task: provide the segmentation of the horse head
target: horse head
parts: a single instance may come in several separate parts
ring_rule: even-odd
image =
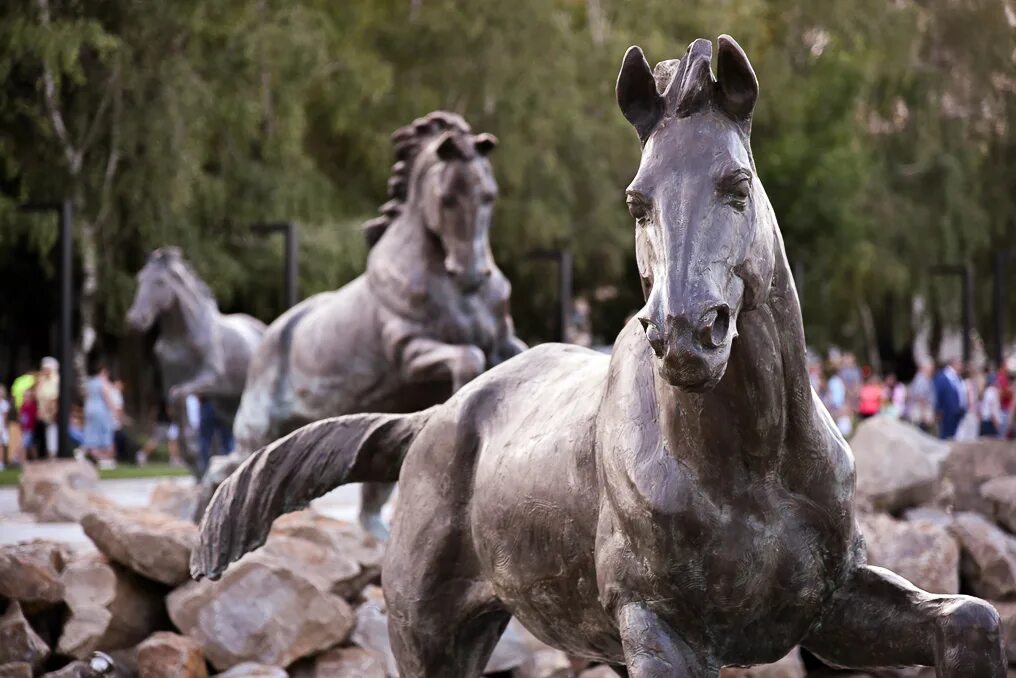
[[[438,135],[421,150],[410,183],[408,203],[419,208],[424,225],[440,244],[444,256],[443,265],[446,271],[465,292],[475,291],[489,278],[495,266],[489,243],[489,233],[497,187],[492,168],[487,157],[497,144],[497,138],[489,134],[474,135],[467,128],[453,127]]]
[[[717,76],[711,71],[712,43],[701,38],[691,44],[684,58],[658,63],[654,74],[640,48],[631,46],[625,55],[616,86],[617,100],[626,119],[635,127],[643,147],[639,170],[627,190],[627,204],[635,223],[636,256],[646,303],[637,315],[658,362],[659,373],[671,385],[695,392],[715,387],[725,372],[740,315],[766,302],[774,274],[776,229],[772,210],[756,172],[750,148],[751,117],[758,94],[758,81],[744,52],[731,37],[719,37]]]
[[[215,303],[209,289],[191,268],[178,247],[162,247],[153,251],[137,276],[138,284],[134,299],[126,317],[127,324],[133,330],[141,332],[147,331],[159,317],[177,305],[188,319],[198,316],[200,307]]]

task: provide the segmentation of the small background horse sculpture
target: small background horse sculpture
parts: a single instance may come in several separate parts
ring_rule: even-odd
[[[662,62],[653,71],[638,47],[626,53],[617,84],[618,103],[643,143],[642,163],[627,192],[646,304],[620,334],[610,358],[576,347],[546,345],[532,349],[470,383],[444,404],[411,416],[378,414],[341,417],[312,424],[256,453],[215,495],[202,522],[200,546],[192,554],[192,573],[216,577],[228,563],[265,540],[272,518],[343,482],[401,478],[401,498],[383,568],[392,645],[402,677],[478,676],[511,614],[540,639],[572,654],[604,660],[624,676],[714,678],[723,666],[774,662],[799,643],[834,665],[861,668],[932,664],[941,678],[1002,678],[1006,666],[996,610],[976,597],[927,594],[886,569],[868,566],[853,514],[854,475],[851,452],[809,384],[801,311],[777,223],[752,159],[748,137],[759,84],[745,54],[729,36],[719,37],[718,77],[712,76],[710,41],[696,40],[682,59]]]
[[[209,480],[217,481],[248,453],[306,423],[326,417],[363,411],[410,412],[437,404],[477,375],[526,348],[515,336],[509,309],[510,284],[495,264],[488,239],[497,187],[487,156],[497,144],[492,134],[474,135],[460,115],[436,111],[393,133],[395,163],[389,186],[390,201],[381,208],[382,216],[364,225],[368,240],[372,245],[365,273],[337,291],[315,295],[289,310],[272,324],[254,359],[234,429],[238,453]],[[361,521],[378,538],[388,537],[378,512],[391,491],[389,485],[364,488]]]
[[[186,416],[184,400],[191,394],[210,401],[219,416],[231,427],[244,388],[249,362],[265,331],[264,323],[246,314],[221,314],[210,290],[183,258],[178,248],[167,247],[154,250],[138,275],[138,285],[134,300],[127,314],[127,323],[134,331],[145,332],[158,321],[159,335],[155,345],[155,352],[161,371],[165,395],[181,431],[181,452],[194,474],[200,477],[203,470]]]

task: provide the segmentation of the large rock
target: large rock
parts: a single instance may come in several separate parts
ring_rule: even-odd
[[[0,678],[33,678],[33,670],[31,665],[25,662],[11,662],[13,663],[0,664]]]
[[[116,507],[115,503],[95,491],[98,485],[98,474],[94,467],[86,462],[56,460],[27,464],[19,480],[18,499],[20,510],[34,514],[38,522],[77,522],[88,512],[98,507]]]
[[[143,642],[138,646],[137,659],[139,673],[146,678],[207,678],[207,670],[201,649],[197,642],[187,637],[168,632],[157,632]]]
[[[62,460],[54,460],[29,463],[24,466],[19,481],[18,502],[21,512],[38,513],[52,500],[53,494],[58,488],[65,487],[78,490],[95,490],[98,486],[99,476],[93,465],[85,462]]]
[[[202,488],[189,480],[163,479],[153,489],[149,503],[149,509],[170,515],[181,520],[194,521],[196,516]]]
[[[252,661],[275,666],[285,666],[301,658],[334,646],[347,638],[354,625],[355,615],[348,603],[328,590],[328,583],[311,572],[304,572],[299,561],[280,558],[264,552],[254,552],[233,565],[218,582],[206,580],[183,585],[168,595],[167,600],[170,616],[177,628],[200,643],[207,659],[220,671],[245,662]]]
[[[286,670],[277,666],[262,664],[255,662],[245,662],[217,675],[213,678],[288,678],[288,674]]]
[[[992,516],[993,508],[992,500],[984,498],[980,491],[982,485],[989,480],[1006,476],[1016,475],[1016,443],[984,438],[975,441],[953,443],[948,457],[943,465],[944,474],[953,486],[953,507],[955,511],[972,511]]]
[[[142,641],[166,621],[162,587],[145,580],[115,564],[100,554],[92,553],[75,558],[66,567],[62,575],[66,602],[71,612],[58,643],[58,652],[84,660],[95,650],[113,650],[130,647]]]
[[[379,580],[384,549],[358,526],[321,515],[312,510],[304,510],[284,515],[275,521],[264,549],[267,552],[299,560],[306,569],[327,580],[330,591],[349,600],[357,600],[363,588],[368,584]]]
[[[159,512],[135,509],[120,509],[116,511],[106,510],[95,511],[84,516],[81,522],[82,527],[100,551],[116,562],[146,577],[170,586],[174,586],[189,580],[189,560],[191,551],[197,540],[198,528],[194,523],[177,519]]]
[[[370,651],[381,660],[386,671],[389,676],[398,676],[398,668],[393,655],[388,633],[387,616],[384,602],[378,587],[368,587],[365,591],[366,602],[356,608],[356,624],[351,639],[354,644]]]
[[[366,649],[355,647],[338,647],[327,651],[309,660],[300,662],[298,666],[290,667],[289,671],[291,678],[387,678],[388,674],[385,670],[383,662],[376,654]]]
[[[979,491],[982,498],[991,504],[991,514],[996,522],[1005,527],[1011,532],[1016,532],[1016,475],[996,478],[987,481],[980,486]],[[1012,451],[1016,455],[1016,448]]]
[[[855,458],[857,503],[861,508],[878,511],[895,512],[933,500],[938,490],[942,464],[949,452],[948,446],[911,425],[891,417],[876,416],[868,419],[860,424],[850,443]]]
[[[58,604],[63,601],[64,591],[63,584],[60,578],[68,556],[67,549],[63,545],[50,541],[38,540],[36,541],[0,547],[0,596],[23,603],[26,609],[33,610]]]
[[[858,514],[858,522],[867,546],[869,564],[887,568],[907,579],[920,588],[935,593],[959,593],[960,550],[955,537],[951,535],[947,527],[926,520],[898,521],[885,514]]]
[[[970,591],[982,597],[997,599],[1003,599],[1016,593],[1016,540],[979,514],[968,512],[957,513],[950,529],[959,541],[962,549],[961,572],[964,580]]]
[[[8,607],[7,611],[0,619],[0,664],[4,664],[16,662],[24,662],[29,664],[33,670],[39,671],[50,654],[50,648],[45,642],[33,629],[25,617],[18,601],[13,601]]]
[[[799,649],[795,649],[776,663],[747,668],[726,668],[721,670],[719,678],[805,678],[807,672],[801,658]]]

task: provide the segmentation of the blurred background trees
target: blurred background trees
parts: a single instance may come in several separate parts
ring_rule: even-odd
[[[752,138],[756,164],[779,218],[802,295],[809,341],[821,348],[832,343],[862,351],[873,342],[889,357],[910,339],[910,301],[915,294],[926,296],[943,324],[959,323],[958,286],[929,279],[929,264],[969,262],[975,266],[977,328],[990,338],[991,265],[995,251],[1016,247],[1016,150],[1009,125],[1016,119],[1016,13],[1008,0],[858,0],[846,4],[804,0],[731,0],[676,4],[671,0],[361,0],[176,0],[164,4],[116,0],[6,0],[0,11],[0,301],[0,343],[12,347],[0,375],[11,376],[17,359],[47,351],[55,308],[52,218],[15,212],[18,202],[67,196],[76,203],[82,327],[93,327],[100,350],[117,351],[136,273],[150,248],[179,244],[216,293],[224,311],[248,311],[269,322],[281,311],[281,242],[249,233],[252,221],[297,220],[301,225],[301,294],[339,287],[362,270],[365,252],[359,227],[385,199],[392,130],[438,107],[462,113],[477,131],[494,132],[503,142],[492,159],[501,189],[493,235],[496,258],[514,283],[513,310],[522,336],[531,341],[554,338],[557,296],[553,266],[526,256],[535,247],[569,246],[574,254],[576,291],[594,298],[594,333],[608,343],[641,302],[623,190],[637,167],[638,142],[614,104],[613,83],[625,47],[638,42],[653,62],[679,56],[694,37],[734,34],[751,58],[763,87]]]

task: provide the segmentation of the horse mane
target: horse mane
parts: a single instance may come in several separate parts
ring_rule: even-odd
[[[388,201],[378,208],[381,215],[364,223],[362,227],[368,244],[368,249],[373,247],[380,239],[389,227],[402,213],[408,198],[409,190],[409,181],[420,152],[431,139],[449,130],[465,134],[471,134],[471,127],[459,114],[443,111],[434,111],[396,130],[391,136],[393,150],[394,162],[387,187]]]

